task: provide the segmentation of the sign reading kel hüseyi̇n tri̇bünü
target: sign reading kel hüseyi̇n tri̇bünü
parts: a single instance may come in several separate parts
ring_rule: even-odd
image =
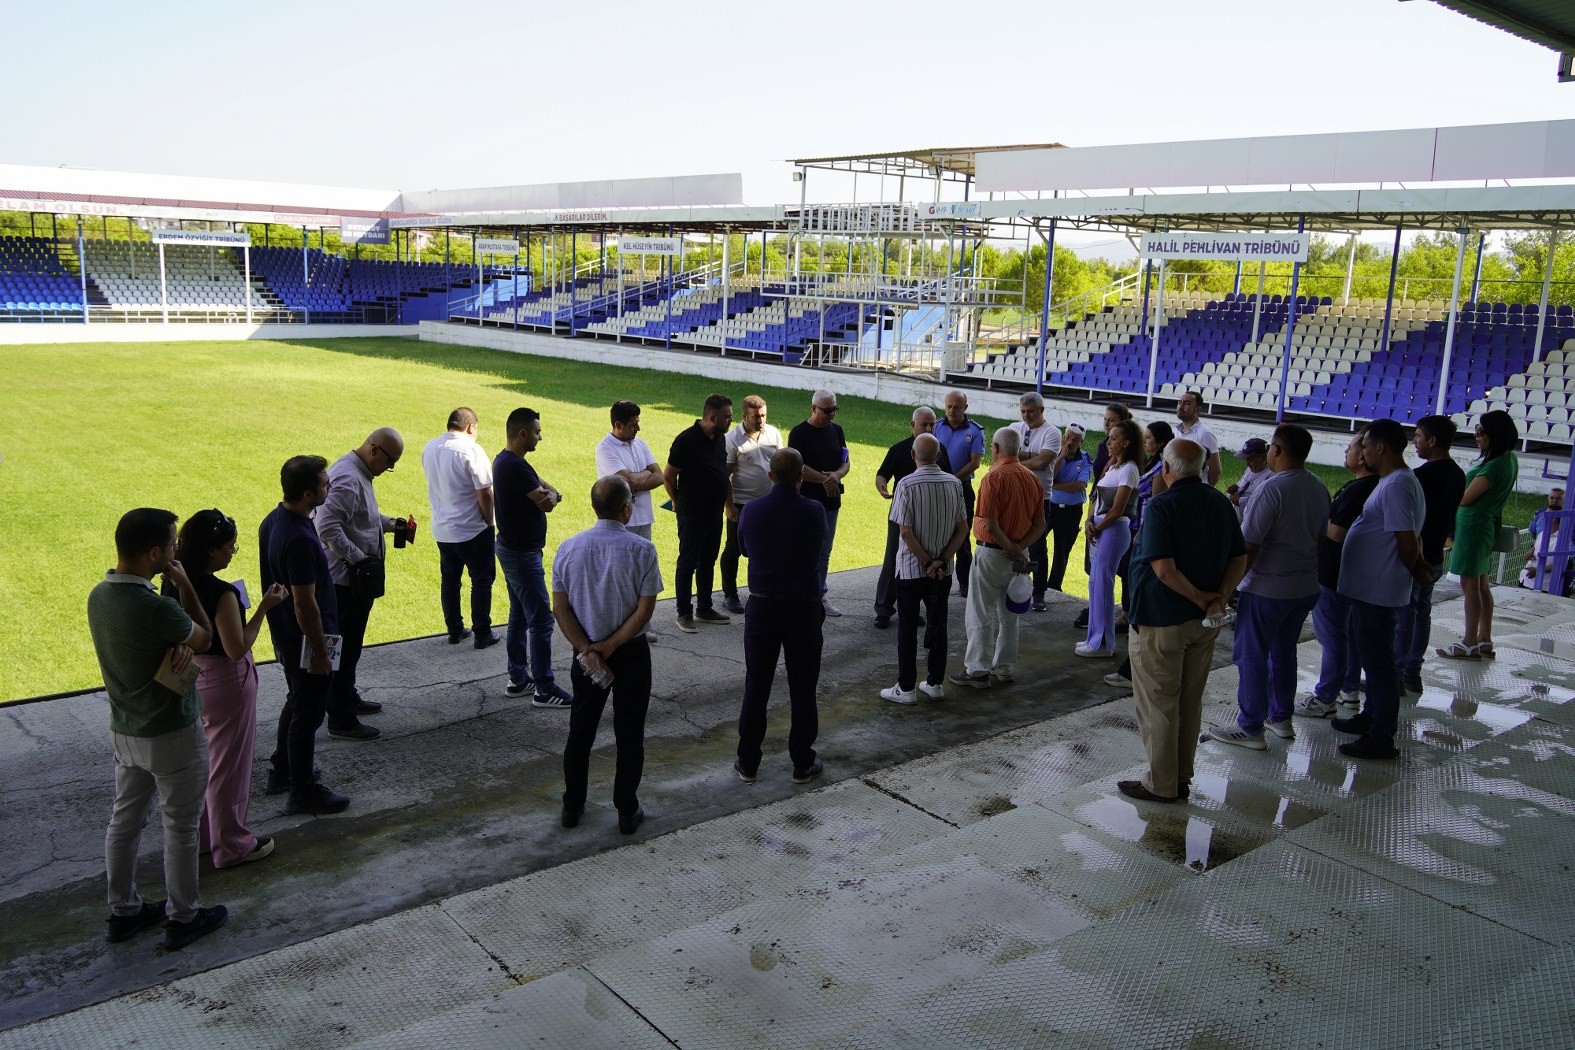
[[[1216,233],[1182,231],[1178,232],[1144,234],[1141,241],[1141,255],[1146,258],[1171,259],[1219,259],[1249,261],[1307,262],[1311,234],[1293,232],[1246,233],[1230,231]]]

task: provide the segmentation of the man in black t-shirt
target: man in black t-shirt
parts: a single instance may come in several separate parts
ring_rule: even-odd
[[[259,525],[260,576],[264,590],[277,583],[288,588],[291,598],[266,612],[275,652],[286,679],[287,699],[280,717],[269,782],[269,792],[289,786],[287,812],[321,814],[342,812],[351,800],[314,781],[315,734],[324,720],[333,670],[326,636],[338,634],[336,595],[326,553],[312,522],[312,512],[326,501],[329,485],[326,460],[319,456],[296,456],[286,461],[281,470],[282,501]],[[310,645],[311,661],[303,667],[304,645]]]
[[[729,616],[713,608],[712,579],[721,546],[724,509],[732,497],[727,467],[725,436],[732,423],[731,399],[715,392],[705,400],[702,417],[674,439],[663,474],[664,484],[677,516],[679,551],[677,559],[676,607],[678,628],[685,633],[697,633],[696,622],[720,625],[731,623]],[[695,590],[691,601],[691,581]]]
[[[1413,444],[1422,464],[1413,471],[1422,488],[1425,501],[1425,516],[1420,535],[1423,556],[1434,571],[1434,579],[1441,578],[1444,570],[1444,543],[1453,533],[1456,515],[1466,487],[1464,470],[1451,458],[1450,450],[1457,428],[1449,416],[1431,415],[1419,420],[1415,426]],[[1406,691],[1420,695],[1423,690],[1420,672],[1423,656],[1430,637],[1433,582],[1413,581],[1410,603],[1398,610],[1395,652],[1401,684]]]
[[[1345,453],[1344,466],[1356,476],[1340,488],[1333,498],[1327,531],[1318,541],[1318,572],[1320,595],[1313,612],[1314,631],[1323,651],[1319,676],[1313,692],[1297,701],[1293,712],[1298,716],[1320,718],[1353,716],[1361,710],[1361,667],[1352,630],[1352,605],[1337,592],[1345,533],[1360,515],[1367,499],[1378,485],[1379,477],[1366,466],[1360,447],[1367,428],[1363,426],[1353,435]]]
[[[829,558],[834,542],[842,492],[842,480],[850,470],[850,460],[843,430],[834,420],[839,408],[835,394],[822,388],[813,394],[810,417],[791,429],[788,446],[800,452],[804,462],[801,495],[821,503],[826,512],[827,527],[819,567],[819,585],[825,614],[833,618],[843,614],[826,598]]]
[[[915,471],[916,465],[913,455],[914,442],[920,434],[934,434],[937,418],[932,408],[921,407],[914,410],[910,423],[912,434],[889,447],[875,478],[875,487],[883,499],[891,500],[897,482]],[[896,610],[896,565],[897,547],[900,541],[900,529],[896,523],[888,520],[886,546],[874,601],[875,627],[887,628]],[[949,474],[953,469],[946,450],[943,445],[938,452],[937,465]],[[923,625],[922,612],[918,624]]]
[[[495,553],[507,586],[509,613],[505,639],[508,684],[504,694],[517,697],[534,690],[532,706],[568,710],[573,697],[556,685],[550,657],[554,620],[543,568],[543,553],[547,532],[547,517],[562,500],[560,492],[540,478],[525,456],[537,448],[542,435],[539,412],[522,407],[511,412],[505,425],[506,445],[493,460],[493,484],[497,529]]]

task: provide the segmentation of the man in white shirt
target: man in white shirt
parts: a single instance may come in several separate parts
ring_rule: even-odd
[[[1040,394],[1029,390],[1019,397],[1020,422],[1010,425],[1020,436],[1020,446],[1017,454],[1019,461],[1037,477],[1043,490],[1044,508],[1048,520],[1055,481],[1056,462],[1062,446],[1060,429],[1049,423],[1045,416],[1043,399]],[[1036,612],[1046,609],[1044,589],[1049,564],[1048,529],[1029,548],[1030,559],[1033,565],[1035,586],[1032,603]]]
[[[1205,406],[1202,395],[1196,391],[1186,391],[1177,401],[1176,414],[1179,424],[1174,435],[1197,443],[1205,450],[1207,457],[1202,476],[1205,483],[1211,486],[1217,485],[1222,469],[1219,440],[1200,419]]]
[[[1244,471],[1240,480],[1226,488],[1226,494],[1234,506],[1239,520],[1245,522],[1249,500],[1259,484],[1275,474],[1268,466],[1269,444],[1260,438],[1249,438],[1235,455],[1244,462]]]
[[[450,644],[458,644],[472,633],[465,628],[460,603],[462,574],[468,571],[471,583],[470,607],[475,649],[484,649],[502,640],[491,628],[491,589],[496,574],[493,488],[491,462],[476,440],[480,420],[472,409],[460,406],[450,414],[446,433],[426,444],[421,455],[432,512],[431,532],[440,552],[440,601]]]
[[[641,407],[632,401],[620,400],[612,406],[610,412],[611,430],[597,445],[595,455],[598,478],[616,474],[628,481],[633,495],[630,517],[625,529],[650,541],[655,518],[651,491],[663,486],[663,475],[656,458],[644,440],[639,438]]]
[[[738,592],[738,567],[740,552],[738,530],[743,506],[771,491],[772,483],[769,475],[771,458],[784,444],[780,429],[767,423],[768,405],[760,396],[751,394],[743,399],[741,420],[725,437],[727,466],[731,481],[732,498],[725,508],[725,541],[720,561],[725,606],[730,613],[742,615],[745,611]]]

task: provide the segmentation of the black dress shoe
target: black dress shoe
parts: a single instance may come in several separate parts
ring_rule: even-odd
[[[1139,780],[1126,780],[1117,782],[1118,791],[1127,796],[1138,800],[1165,803],[1173,803],[1179,800],[1179,797],[1170,797],[1158,795],[1150,790]]]
[[[455,631],[450,631],[448,635],[448,643],[455,646],[470,636],[471,632],[467,629],[462,629]]]
[[[888,616],[881,616],[879,615],[874,618],[874,626],[878,629],[887,629],[890,625],[892,619]]]
[[[270,767],[265,788],[265,794],[270,795],[282,794],[290,790],[289,776],[275,767]],[[319,782],[321,778],[321,770],[314,766],[312,778],[314,784]]]
[[[338,813],[348,808],[350,801],[348,796],[335,792],[320,784],[313,784],[311,790],[303,795],[292,792],[286,807],[286,812],[292,814],[311,814],[322,815]]]
[[[1339,745],[1340,752],[1350,757],[1369,759],[1396,759],[1399,754],[1392,741],[1365,735],[1356,740]]]
[[[474,648],[478,650],[485,649],[502,641],[502,636],[488,630],[489,631],[476,633],[473,643]]]
[[[1081,629],[1086,629],[1088,625],[1088,621],[1089,613],[1087,609],[1084,609],[1073,622],[1073,627]]]
[[[562,808],[561,819],[561,825],[565,828],[574,828],[579,824],[585,808],[583,804],[576,807],[572,807],[565,803]]]
[[[619,815],[619,829],[622,834],[627,835],[635,833],[643,823],[645,818],[643,808],[638,808],[632,813]]]
[[[336,728],[337,727],[329,727],[328,734],[331,738],[361,741],[373,740],[381,736],[381,730],[372,726],[359,723],[352,726]]]
[[[1363,712],[1349,717],[1336,717],[1331,719],[1330,724],[1335,730],[1343,733],[1360,736],[1365,735],[1369,728],[1370,720],[1367,714]]]
[[[358,697],[355,704],[355,713],[359,715],[380,713],[383,709],[383,705],[378,702],[364,700]]]

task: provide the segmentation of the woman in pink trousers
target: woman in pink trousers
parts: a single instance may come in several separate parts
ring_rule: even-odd
[[[209,739],[210,767],[204,818],[200,826],[201,848],[211,852],[214,867],[224,868],[264,858],[272,852],[275,843],[270,836],[254,836],[247,826],[256,726],[257,672],[251,650],[268,610],[282,602],[287,592],[277,583],[262,596],[249,620],[244,618],[243,590],[215,575],[229,566],[237,550],[237,529],[235,521],[214,508],[194,513],[180,529],[177,553],[215,629],[209,650],[194,657],[200,671],[197,683],[203,724]]]

